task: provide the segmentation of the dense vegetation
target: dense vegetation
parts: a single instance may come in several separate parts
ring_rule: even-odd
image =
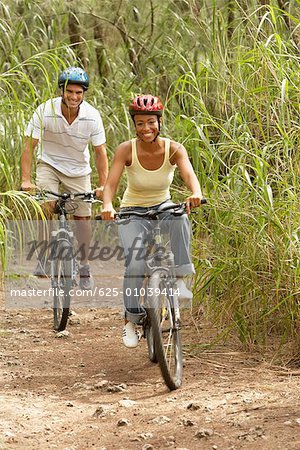
[[[16,210],[24,199],[13,192],[20,184],[19,162],[25,125],[36,105],[56,94],[57,73],[65,66],[78,62],[88,70],[92,83],[87,99],[101,111],[107,132],[108,151],[111,155],[117,143],[133,135],[126,106],[133,93],[150,92],[160,95],[167,105],[163,133],[185,144],[210,205],[196,217],[194,251],[197,269],[195,295],[197,304],[205,303],[207,312],[223,326],[219,329],[225,334],[234,329],[243,343],[265,344],[270,334],[282,335],[282,342],[293,339],[299,351],[299,261],[300,216],[298,202],[300,188],[298,155],[299,141],[299,60],[300,32],[299,1],[235,0],[101,0],[71,0],[64,2],[53,0],[49,2],[7,0],[0,4],[0,79],[1,101],[0,142],[1,162],[0,183],[3,201],[0,213],[0,221]],[[181,181],[177,179],[173,196],[182,198]],[[5,242],[5,227],[1,226],[2,242]]]

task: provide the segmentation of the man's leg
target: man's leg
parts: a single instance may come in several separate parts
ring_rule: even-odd
[[[90,243],[92,238],[91,215],[91,204],[83,201],[80,199],[76,199],[71,202],[72,208],[74,207],[73,217],[75,222],[75,232],[78,245],[78,249],[76,250],[79,260],[80,286],[83,289],[88,290],[93,288],[93,282],[88,259]],[[62,185],[66,192],[74,193],[91,192],[91,187],[90,176],[76,177],[69,177],[63,174],[61,174],[60,178]]]
[[[73,216],[75,221],[76,229],[75,227],[75,232],[78,245],[78,249],[77,254],[78,252],[79,259],[81,266],[88,264],[88,259],[90,244],[92,236],[92,231],[91,220],[90,216],[87,217]]]
[[[51,201],[47,201],[40,205],[47,220],[45,221],[39,220],[38,223],[37,256],[37,265],[33,273],[36,277],[46,277],[50,275],[50,264],[48,258],[48,253],[47,248],[50,248],[50,237],[53,226],[53,212],[55,205],[55,200]],[[43,162],[39,161],[37,165],[36,176],[36,184],[40,190],[50,190],[57,193],[59,189],[59,179],[57,175],[57,171],[49,165]]]
[[[93,285],[93,281],[92,277],[89,263],[88,258],[90,245],[92,234],[92,230],[90,217],[86,217],[74,216],[75,224],[75,232],[78,245],[78,249],[77,251],[79,258],[79,263],[80,285],[81,289],[87,290],[92,289]]]

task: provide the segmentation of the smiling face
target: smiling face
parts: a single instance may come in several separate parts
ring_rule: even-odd
[[[158,136],[159,132],[159,123],[161,123],[161,118],[156,115],[148,115],[136,114],[134,117],[135,127],[137,135],[143,142],[151,142]]]
[[[80,105],[83,100],[84,94],[84,90],[82,86],[74,84],[67,84],[62,93],[63,100],[66,106],[71,109],[77,109]]]

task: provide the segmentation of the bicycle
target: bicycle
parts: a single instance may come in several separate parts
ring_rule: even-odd
[[[167,212],[175,217],[185,214],[185,203],[179,204],[169,204],[157,210],[151,210],[145,213],[129,210],[117,213],[115,217],[115,224],[120,225],[129,221],[131,216],[138,216],[150,221],[155,220],[155,225],[150,227],[149,246],[145,260],[146,268],[144,285],[140,293],[140,303],[145,307],[146,315],[142,322],[143,336],[147,342],[149,360],[154,363],[158,363],[165,383],[171,391],[177,389],[182,385],[183,371],[180,308],[178,295],[179,291],[176,282],[176,278],[174,256],[171,250],[167,250],[162,244],[162,237],[161,224],[166,219],[158,217],[162,214]],[[201,204],[207,203],[206,199],[202,199]]]
[[[66,328],[70,312],[71,294],[71,289],[77,285],[76,277],[78,272],[74,249],[74,234],[68,222],[68,214],[75,212],[75,208],[68,210],[66,206],[68,202],[81,197],[84,201],[93,203],[95,200],[95,192],[69,193],[64,193],[60,194],[50,191],[43,191],[38,194],[37,200],[45,200],[45,196],[50,195],[56,197],[55,205],[53,213],[58,215],[58,229],[51,232],[50,239],[50,252],[48,256],[50,263],[50,270],[51,286],[53,294],[53,315],[54,329],[57,331],[62,331]]]

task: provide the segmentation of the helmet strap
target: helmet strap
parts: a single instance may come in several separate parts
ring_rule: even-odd
[[[161,126],[160,117],[158,116],[157,115],[158,125],[158,132],[156,136],[153,141],[154,143],[160,134],[161,128]]]

